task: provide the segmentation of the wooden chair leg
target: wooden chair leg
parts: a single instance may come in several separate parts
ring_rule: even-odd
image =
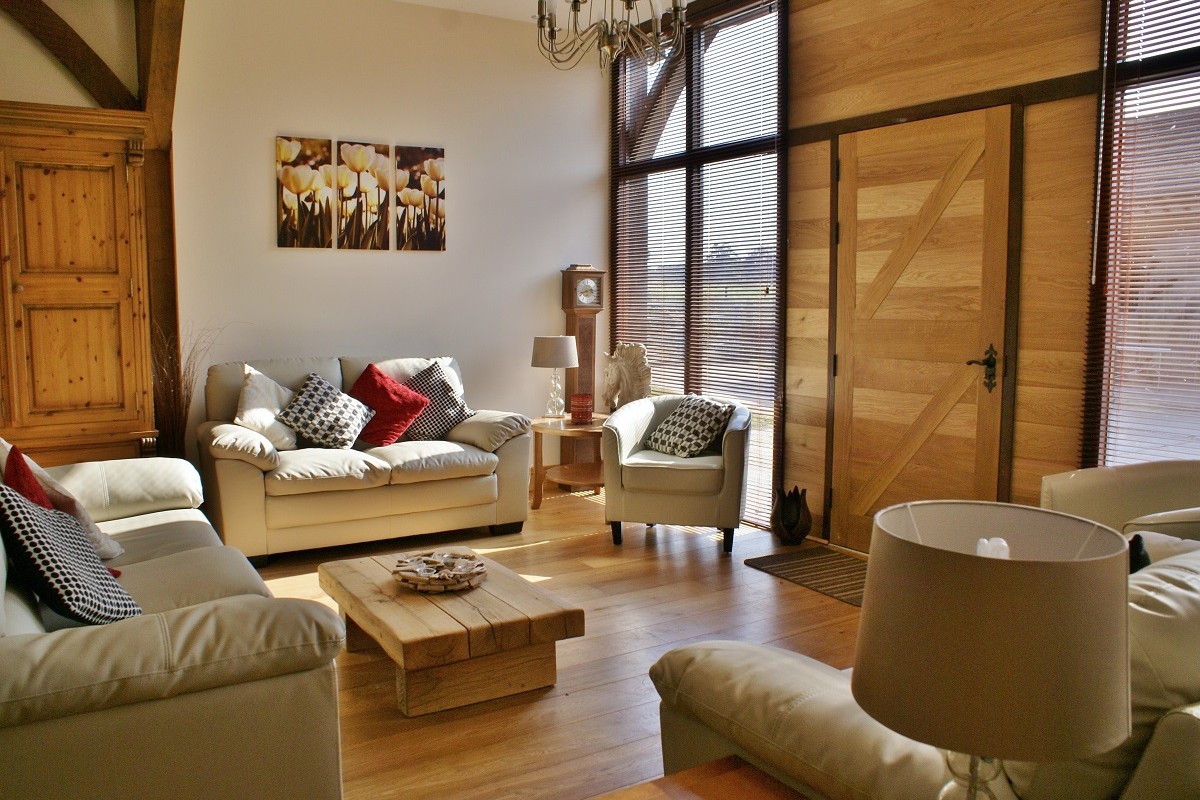
[[[733,545],[734,528],[723,528],[724,539],[723,543],[724,545],[724,553],[732,553]]]
[[[610,524],[612,532],[612,537],[614,545],[618,545],[622,544],[622,523],[619,521],[612,521]]]

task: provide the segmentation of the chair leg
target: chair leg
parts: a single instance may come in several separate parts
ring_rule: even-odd
[[[732,553],[733,545],[734,528],[723,528],[724,539],[723,543],[724,545],[724,553]]]
[[[611,521],[610,524],[612,532],[612,537],[614,545],[618,545],[622,544],[622,525],[621,521]]]

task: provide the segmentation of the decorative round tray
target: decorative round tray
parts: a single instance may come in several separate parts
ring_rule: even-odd
[[[431,550],[401,554],[392,572],[396,580],[404,587],[423,592],[436,592],[459,591],[479,586],[486,577],[486,566],[476,553],[451,553]]]

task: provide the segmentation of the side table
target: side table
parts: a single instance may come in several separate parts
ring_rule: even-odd
[[[603,422],[608,416],[604,414],[595,414],[589,423],[573,423],[569,416],[559,418],[543,417],[533,420],[532,425],[534,436],[533,448],[534,452],[534,492],[531,507],[538,510],[542,502],[544,483],[548,480],[574,488],[592,487],[596,494],[603,485],[603,475],[602,466],[598,461],[594,463],[557,465],[548,468],[544,466],[543,449],[543,435],[567,438],[600,438]]]

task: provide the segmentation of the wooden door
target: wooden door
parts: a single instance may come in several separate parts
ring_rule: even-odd
[[[140,164],[140,150],[127,154],[125,141],[108,142],[106,149],[80,147],[69,141],[44,138],[42,146],[3,146],[4,191],[5,384],[4,435],[47,464],[97,456],[136,456],[153,437],[144,288],[144,255],[140,225],[140,184],[132,173]]]
[[[830,534],[833,543],[867,551],[874,512],[896,503],[927,499],[996,499],[999,469],[1005,334],[1011,109],[1001,107],[842,135],[837,142],[839,159],[833,447]],[[983,359],[990,346],[996,350],[995,385],[985,387],[986,366],[966,363]]]

